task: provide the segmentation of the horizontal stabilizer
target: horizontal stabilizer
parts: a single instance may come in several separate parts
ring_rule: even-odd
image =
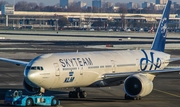
[[[180,61],[180,58],[172,58],[168,61],[171,62]]]

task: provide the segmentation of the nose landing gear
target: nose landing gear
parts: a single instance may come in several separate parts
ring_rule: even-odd
[[[86,98],[87,96],[87,95],[86,91],[83,91],[79,88],[75,88],[75,91],[70,91],[69,94],[69,98]]]
[[[45,93],[45,89],[41,87],[39,91],[39,95],[43,95]]]

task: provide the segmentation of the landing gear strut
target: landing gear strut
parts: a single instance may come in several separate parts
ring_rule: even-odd
[[[45,93],[45,89],[41,87],[39,91],[39,95],[43,95]]]
[[[84,91],[83,91],[79,88],[75,88],[75,91],[70,91],[69,94],[69,98],[86,98],[87,97],[87,93]]]
[[[141,100],[141,97],[131,97],[126,94],[125,95],[125,100]]]

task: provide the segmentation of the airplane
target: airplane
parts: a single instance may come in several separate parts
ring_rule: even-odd
[[[139,100],[143,97],[147,96],[152,92],[153,88],[153,81],[157,74],[161,74],[175,72],[179,72],[180,68],[166,68],[170,62],[180,60],[180,58],[170,58],[171,55],[164,52],[167,33],[167,24],[169,20],[170,8],[172,1],[168,0],[165,8],[154,39],[150,50],[128,50],[106,51],[78,52],[58,53],[54,53],[44,54],[36,57],[29,62],[4,58],[0,58],[0,60],[18,65],[24,66],[24,78],[23,85],[26,91],[33,93],[37,93],[41,94],[45,93],[45,90],[50,90],[62,88],[75,88],[75,90],[69,92],[69,98],[87,98],[87,93],[80,88],[83,87],[103,87],[118,86],[124,84],[125,100]]]

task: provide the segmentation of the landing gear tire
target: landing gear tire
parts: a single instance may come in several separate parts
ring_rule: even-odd
[[[141,97],[138,97],[134,100],[141,100]]]
[[[83,91],[79,88],[74,91],[70,91],[69,94],[69,98],[86,98],[87,97],[87,93],[84,91]]]
[[[69,98],[73,98],[73,91],[70,91],[69,94]]]
[[[126,94],[125,95],[125,100],[141,100],[141,97],[131,97]]]
[[[70,91],[69,94],[69,98],[80,98],[80,93],[75,91]]]
[[[29,97],[26,101],[26,106],[32,106],[33,104],[33,100],[30,98]]]
[[[75,98],[82,98],[80,96],[80,92],[75,92]]]
[[[85,91],[81,91],[80,94],[80,98],[86,98],[87,97],[87,93]]]
[[[51,106],[57,106],[58,104],[58,100],[55,98],[53,98],[51,102]]]

